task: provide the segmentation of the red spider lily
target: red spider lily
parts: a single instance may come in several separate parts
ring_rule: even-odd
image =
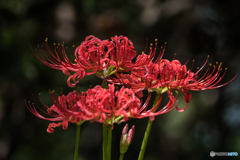
[[[127,37],[121,36],[117,37],[117,36],[110,38],[113,40],[111,41],[105,40],[101,41],[101,40],[93,36],[87,36],[84,42],[82,42],[80,46],[76,48],[75,53],[75,57],[76,57],[75,61],[82,67],[86,70],[90,71],[91,72],[87,74],[91,74],[102,71],[105,69],[108,70],[110,66],[111,68],[111,72],[115,73],[116,72],[120,69],[121,70],[131,70],[135,67],[139,67],[148,64],[153,56],[155,55],[156,51],[151,49],[148,54],[148,58],[139,58],[135,61],[137,62],[132,62],[132,60],[136,55],[133,44]]]
[[[133,44],[127,37],[121,36],[117,37],[117,36],[111,38],[113,41],[105,40],[101,40],[93,36],[88,36],[81,44],[81,45],[76,48],[75,53],[75,63],[73,63],[69,60],[68,55],[64,47],[64,43],[56,45],[55,43],[53,49],[51,50],[48,43],[48,39],[44,40],[47,42],[42,46],[42,50],[40,50],[40,46],[35,52],[33,52],[38,59],[46,65],[54,69],[61,70],[64,74],[69,76],[67,82],[70,87],[75,87],[79,79],[84,78],[85,74],[88,75],[96,73],[99,77],[103,78],[110,75],[114,74],[120,71],[125,71],[123,72],[134,70],[137,72],[148,69],[148,68],[142,66],[149,66],[156,53],[157,40],[156,40],[154,49],[152,49],[152,43],[147,55],[145,50],[143,55],[138,56],[136,62],[131,62],[136,55]],[[165,47],[156,59],[157,62],[162,56],[164,52]],[[76,73],[70,76],[69,71]],[[72,84],[71,80],[74,82]]]
[[[221,74],[222,69],[221,67],[222,63],[214,65],[210,64],[205,73],[202,73],[203,69],[207,62],[208,58],[207,59],[203,66],[199,69],[198,69],[196,73],[192,72],[192,68],[188,71],[186,65],[182,65],[178,60],[174,60],[170,61],[165,59],[162,59],[148,66],[147,70],[140,72],[132,72],[129,74],[116,74],[116,78],[111,78],[110,82],[127,86],[131,87],[135,92],[141,92],[141,90],[149,89],[149,91],[154,91],[161,92],[165,88],[170,91],[177,90],[183,93],[184,99],[186,103],[184,109],[180,109],[176,107],[177,110],[181,112],[185,110],[191,98],[191,94],[188,93],[189,90],[197,91],[202,90],[219,88],[227,84],[233,80],[237,75],[232,79],[224,84],[218,85],[223,78],[226,72],[226,68],[223,74]],[[170,94],[171,97],[171,91]]]
[[[101,41],[101,40],[93,36],[88,36],[81,44],[81,45],[76,48],[75,53],[75,62],[77,62],[82,67],[86,70],[91,71],[87,73],[89,74],[93,74],[97,72],[97,71],[101,71],[109,66],[110,59],[109,58],[109,52],[114,48],[114,44],[113,43],[106,40]]]
[[[200,90],[213,89],[221,87],[227,84],[233,80],[237,75],[234,78],[227,82],[223,84],[219,85],[219,83],[223,78],[226,72],[226,68],[223,74],[221,74],[222,68],[221,69],[222,63],[214,65],[210,64],[205,73],[202,73],[203,69],[206,64],[208,60],[208,57],[203,66],[194,73],[193,71],[192,73],[192,68],[189,70],[187,70],[186,65],[183,65],[177,60],[170,61],[162,59],[158,64],[155,64],[155,67],[153,72],[154,76],[159,80],[155,83],[157,83],[159,87],[167,87],[170,89],[176,89],[182,92],[185,92],[189,90],[198,91]]]
[[[144,54],[146,53],[146,48],[144,53],[143,54],[138,56],[136,62],[137,62],[142,65],[133,67],[132,69],[128,70],[128,71],[127,75],[126,73],[122,74],[121,72],[119,73],[115,73],[114,76],[109,77],[108,81],[112,83],[125,86],[132,89],[137,93],[139,97],[142,97],[142,93],[141,91],[146,89],[153,88],[157,87],[157,86],[154,80],[155,79],[157,80],[152,71],[155,63],[158,63],[161,59],[165,51],[166,44],[166,42],[164,47],[163,48],[162,46],[159,54],[157,58],[156,58],[154,62],[153,59],[156,53],[157,47],[157,40],[156,38],[154,49],[152,49],[153,44],[151,42],[150,47],[148,54]],[[145,63],[140,63],[143,62]]]
[[[83,78],[85,75],[85,71],[82,67],[77,64],[74,64],[69,60],[68,55],[64,47],[64,43],[56,45],[55,42],[52,50],[51,50],[48,43],[48,41],[47,37],[45,41],[46,43],[42,45],[42,49],[41,51],[39,45],[35,52],[33,50],[33,52],[38,59],[46,65],[51,68],[59,70],[62,70],[63,73],[69,76],[69,77],[67,82],[68,82],[69,87],[75,87],[78,82],[78,81],[75,80],[76,78],[79,79]],[[73,72],[77,72],[75,74],[70,76],[70,75],[69,71]],[[71,79],[76,83],[72,84],[70,81]]]
[[[174,59],[171,63],[170,61],[165,59],[160,59],[162,60],[157,61],[157,63],[151,63],[150,62],[148,66],[143,66],[144,70],[142,69],[139,71],[132,71],[128,74],[115,74],[116,78],[112,77],[110,78],[109,82],[115,83],[120,85],[124,85],[130,87],[136,91],[137,92],[147,89],[151,91],[156,91],[163,88],[167,87],[173,89],[174,89],[183,83],[186,84],[185,79],[186,80],[190,81],[195,79],[191,78],[189,76],[193,74],[189,74],[186,79],[187,72],[186,69],[186,65],[181,65],[179,61],[175,60]]]
[[[125,122],[130,117],[132,117],[132,112],[134,112],[133,109],[141,110],[142,109],[147,105],[148,101],[141,107],[141,103],[139,99],[135,96],[134,92],[130,89],[122,87],[120,90],[115,92],[114,89],[115,89],[114,85],[109,84],[109,89],[105,89],[100,86],[97,86],[92,89],[89,89],[86,93],[86,100],[85,105],[81,104],[81,106],[88,110],[91,108],[91,112],[93,113],[100,112],[102,116],[100,120],[99,121],[103,123],[105,122],[110,123],[114,122],[114,117],[124,116],[123,117]]]
[[[205,73],[202,73],[205,66],[207,64],[208,58],[207,59],[202,67],[195,72],[196,73],[192,72],[192,68],[189,70],[187,70],[186,65],[182,65],[179,61],[175,60],[171,61],[171,62],[167,60],[161,60],[159,64],[155,64],[160,68],[156,69],[158,70],[158,74],[154,75],[158,77],[158,81],[156,82],[159,86],[160,87],[166,87],[171,91],[176,89],[181,92],[183,93],[184,99],[186,103],[184,109],[180,109],[176,107],[177,110],[181,112],[185,110],[186,110],[187,106],[191,98],[191,94],[188,93],[189,90],[198,91],[200,90],[213,89],[221,87],[231,82],[237,75],[229,81],[223,84],[219,85],[219,83],[223,78],[226,72],[226,68],[223,74],[221,74],[222,68],[221,69],[222,63],[214,65],[210,64]]]
[[[157,111],[162,99],[162,95],[158,98],[157,102],[152,108],[148,109],[147,108],[151,96],[150,92],[146,101],[142,106],[138,97],[137,97],[132,89],[130,89],[123,87],[118,91],[114,92],[114,88],[115,88],[113,84],[109,84],[109,89],[103,89],[102,87],[98,86],[97,86],[92,89],[90,89],[86,92],[87,96],[86,100],[87,106],[93,108],[92,110],[96,109],[97,107],[103,117],[107,119],[102,119],[100,122],[106,121],[111,123],[111,121],[116,122],[117,122],[127,121],[129,117],[130,118],[137,118],[152,117],[152,118],[157,115],[166,113],[173,109],[175,106],[176,98],[173,97],[175,96],[170,97],[170,100],[166,106],[162,109],[158,111]],[[120,121],[119,120],[120,117],[124,118]]]
[[[46,105],[44,103],[39,95],[41,101],[47,110],[47,112],[46,112],[39,107],[36,103],[32,105],[31,106],[30,101],[28,104],[26,103],[28,109],[36,116],[43,119],[50,121],[61,121],[63,122],[55,123],[50,123],[47,130],[50,134],[51,133],[55,130],[52,128],[58,127],[62,125],[64,130],[68,128],[68,122],[74,123],[78,123],[85,119],[83,119],[83,113],[79,111],[79,106],[77,105],[77,101],[78,101],[84,96],[79,94],[75,91],[71,92],[67,95],[57,96],[54,91],[50,93],[50,97],[53,103],[53,104],[50,108]],[[49,118],[45,117],[38,113],[38,112],[35,106],[41,110],[44,113],[49,116],[51,116],[51,118]]]
[[[93,88],[85,92],[79,93],[75,91],[70,93],[66,95],[57,96],[54,91],[49,93],[53,104],[50,108],[46,105],[45,105],[40,97],[41,101],[47,110],[47,112],[43,111],[39,106],[35,104],[31,105],[30,102],[26,104],[29,110],[36,116],[43,119],[51,121],[63,121],[58,123],[50,123],[47,130],[49,133],[53,133],[55,127],[63,126],[63,129],[67,129],[68,125],[68,122],[75,123],[79,123],[83,122],[87,120],[103,123],[109,124],[118,123],[126,121],[130,118],[140,118],[149,117],[153,120],[155,115],[163,114],[168,112],[172,110],[175,106],[176,99],[172,95],[167,105],[162,109],[158,111],[158,108],[160,104],[162,99],[162,95],[157,99],[157,103],[151,108],[147,109],[148,104],[151,97],[150,93],[146,101],[142,106],[140,100],[131,89],[126,88],[122,87],[120,90],[115,92],[115,88],[113,84],[109,84],[109,89],[105,89],[100,86],[96,86]],[[49,116],[51,116],[51,118],[44,117],[37,111],[36,107],[40,109],[44,113]]]

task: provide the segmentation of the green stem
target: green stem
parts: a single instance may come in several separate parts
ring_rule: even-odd
[[[74,160],[77,160],[78,158],[78,152],[79,144],[80,130],[80,125],[82,124],[77,124],[76,134],[76,138],[75,149]]]
[[[103,160],[108,160],[107,145],[108,147],[108,139],[107,128],[106,124],[103,123]],[[108,89],[106,88],[108,88],[107,81],[107,77],[105,74],[103,80],[102,84],[102,88]]]
[[[103,160],[107,160],[106,157],[107,159],[106,155],[107,157],[107,127],[103,122]]]
[[[152,121],[149,119],[151,118],[149,118],[147,127],[145,132],[144,139],[143,138],[141,149],[139,155],[138,160],[143,160],[144,155],[148,139],[152,124]]]
[[[123,160],[123,158],[124,154],[120,153],[120,155],[119,160]]]
[[[107,158],[108,156],[107,160],[111,160],[111,148],[112,134],[112,125],[108,125],[108,133],[107,137],[108,135],[107,146]]]
[[[125,116],[122,115],[120,116],[115,119],[114,118],[114,122],[118,122],[120,120]]]
[[[141,149],[139,155],[138,160],[143,160],[144,155],[148,139],[152,124],[152,121],[149,119],[151,118],[149,118],[147,126],[144,137],[142,143]],[[155,106],[155,104],[156,104],[158,100],[160,95],[161,95],[161,93],[157,93],[155,98],[153,106]]]

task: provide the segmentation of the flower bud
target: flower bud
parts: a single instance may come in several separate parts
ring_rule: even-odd
[[[135,130],[135,126],[133,125],[131,129],[130,129],[128,133],[127,134],[128,129],[128,125],[127,123],[123,129],[120,141],[120,153],[123,154],[127,151],[128,148],[132,141],[134,134]]]
[[[128,134],[128,138],[127,139],[128,145],[130,145],[132,141],[135,131],[135,127],[134,124],[130,130],[129,130]]]

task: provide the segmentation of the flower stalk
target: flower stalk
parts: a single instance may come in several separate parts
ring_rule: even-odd
[[[107,154],[107,128],[106,124],[103,123],[103,160],[107,160],[107,156],[106,158]]]
[[[111,150],[112,136],[112,125],[108,125],[108,129],[107,140],[107,160],[111,160]]]
[[[76,138],[75,147],[74,160],[77,160],[78,158],[78,154],[79,144],[80,132],[80,128],[81,124],[77,123],[75,124],[77,125],[76,132]]]
[[[146,147],[149,135],[152,125],[153,121],[152,122],[151,117],[149,117],[149,118],[146,130],[144,136],[142,143],[141,148],[139,155],[138,160],[143,160],[143,159],[145,152]],[[153,106],[155,106],[155,105],[157,102],[161,94],[159,93],[157,93],[155,98]]]
[[[144,155],[148,139],[152,124],[153,121],[149,120],[151,119],[149,118],[147,126],[144,137],[144,140],[143,138],[141,149],[139,155],[138,160],[143,160]]]
[[[120,155],[119,160],[123,160],[124,154],[120,153]]]
[[[103,160],[107,160],[108,159],[107,155],[107,151],[108,139],[107,127],[105,123],[103,123],[103,129],[102,127],[103,131]],[[107,82],[106,75],[104,79],[103,78],[102,87],[106,89],[107,89]]]

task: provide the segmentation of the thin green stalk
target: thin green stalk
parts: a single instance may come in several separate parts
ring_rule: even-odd
[[[122,115],[114,119],[114,122],[118,122],[120,120],[125,116]]]
[[[149,119],[151,118],[149,118],[147,127],[145,132],[144,139],[143,138],[141,149],[139,155],[138,160],[143,160],[144,155],[148,139],[152,124],[152,121]]]
[[[79,144],[80,132],[80,128],[81,124],[77,124],[76,133],[76,138],[75,149],[74,160],[77,160],[78,158],[78,152]]]
[[[120,153],[120,155],[119,160],[123,160],[123,158],[124,154]]]
[[[106,124],[103,123],[103,160],[108,160],[107,154],[108,156],[107,151],[108,139],[107,128]],[[102,83],[102,87],[106,89],[107,89],[108,85],[107,87],[107,77],[105,76]]]
[[[107,127],[103,122],[103,160],[107,160],[107,156],[106,158],[107,154]]]
[[[108,133],[107,137],[108,135],[107,144],[107,158],[108,156],[107,160],[111,160],[111,148],[112,134],[112,125],[108,125]]]
[[[138,160],[143,160],[144,155],[148,139],[152,124],[152,121],[149,119],[151,118],[149,118],[147,126],[144,137],[142,143],[141,149],[139,155]],[[153,106],[155,106],[155,104],[156,104],[158,100],[160,95],[161,95],[161,93],[157,93],[155,98]]]

